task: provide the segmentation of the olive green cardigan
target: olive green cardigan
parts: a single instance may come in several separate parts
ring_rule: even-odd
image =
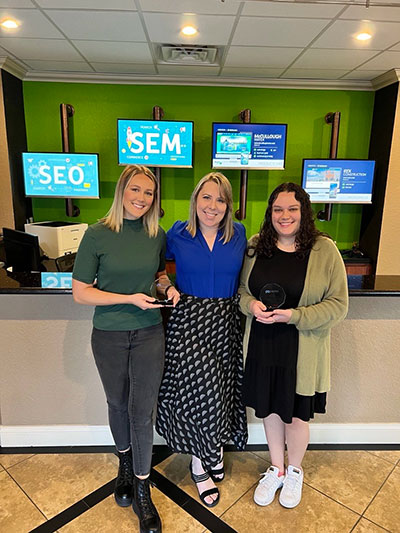
[[[345,318],[348,308],[348,289],[346,272],[342,258],[334,242],[328,238],[320,236],[317,240],[310,254],[304,286],[297,308],[291,309],[292,315],[289,324],[294,324],[299,332],[299,343],[297,367],[296,392],[301,395],[311,396],[318,392],[327,392],[330,387],[330,329]],[[249,276],[255,263],[255,255],[249,258],[246,254],[242,270],[239,290],[241,311],[247,316],[244,340],[244,353],[246,357],[251,325],[253,316],[249,309],[251,301],[256,299],[250,293],[248,285]],[[257,241],[259,235],[255,235],[249,241],[249,245],[254,245]]]

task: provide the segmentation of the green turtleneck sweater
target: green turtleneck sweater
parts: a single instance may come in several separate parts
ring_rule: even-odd
[[[123,294],[144,293],[150,295],[150,287],[154,280],[156,273],[165,269],[165,232],[161,227],[156,238],[150,238],[145,231],[142,219],[134,220],[123,219],[123,227],[119,233],[114,232],[101,223],[96,223],[88,228],[81,242],[75,262],[73,274],[73,278],[79,281],[90,284],[97,278],[97,288],[104,291]],[[161,319],[159,309],[143,310],[136,306],[129,304],[119,304],[117,305],[96,306],[93,321],[94,328],[105,330],[131,330],[143,328],[160,323]]]

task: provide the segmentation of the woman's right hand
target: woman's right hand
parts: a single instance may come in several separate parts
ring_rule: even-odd
[[[260,300],[254,300],[250,303],[249,308],[250,312],[253,314],[257,321],[267,324],[271,324],[275,322],[272,316],[273,312],[266,311],[266,307]]]
[[[142,293],[135,293],[129,296],[130,303],[138,307],[143,310],[160,308],[163,306],[159,304],[156,304],[150,303],[155,301],[155,298],[152,297]]]

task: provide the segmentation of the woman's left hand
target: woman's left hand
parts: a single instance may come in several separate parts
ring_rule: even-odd
[[[275,309],[272,314],[271,318],[273,319],[274,323],[288,323],[292,315],[292,313],[291,309]]]
[[[180,294],[177,289],[173,286],[172,285],[167,289],[167,293],[166,295],[168,299],[173,301],[174,308],[179,301],[180,299]]]

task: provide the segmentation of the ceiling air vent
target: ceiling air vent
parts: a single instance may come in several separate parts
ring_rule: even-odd
[[[160,45],[160,58],[162,62],[178,64],[202,64],[213,65],[217,64],[218,47],[207,46],[165,45]]]

